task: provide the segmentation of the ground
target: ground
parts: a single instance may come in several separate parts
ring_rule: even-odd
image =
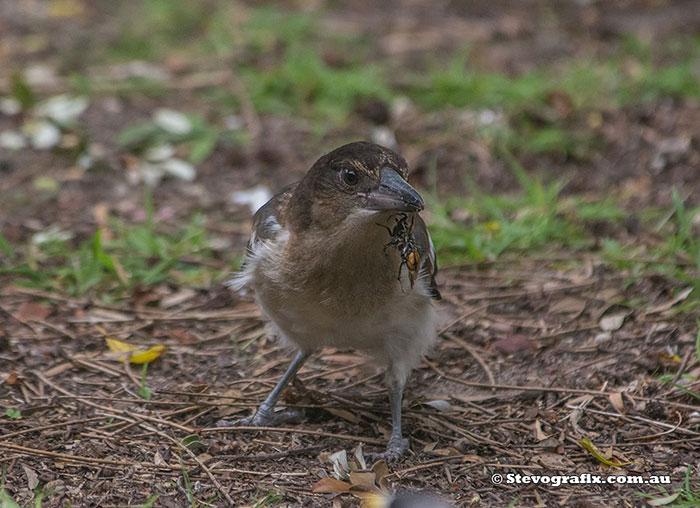
[[[700,505],[700,334],[698,330],[700,249],[700,12],[691,1],[561,2],[284,2],[265,4],[208,0],[179,4],[161,0],[115,5],[69,0],[23,0],[0,5],[0,440],[0,506],[359,506],[364,491],[423,491],[460,506],[591,506]],[[223,283],[238,268],[249,230],[251,188],[275,191],[300,177],[323,151],[357,138],[393,146],[409,160],[412,182],[427,199],[426,218],[438,251],[441,325],[438,345],[409,380],[404,403],[405,427],[412,449],[400,463],[370,465],[367,474],[344,471],[335,454],[380,451],[390,432],[388,403],[380,372],[356,352],[326,350],[311,358],[283,401],[306,412],[303,423],[276,429],[218,428],[218,419],[248,415],[280,377],[293,354],[268,334],[251,295],[232,293]],[[581,475],[670,480],[663,484],[534,484],[541,475]],[[108,337],[142,348],[163,345],[167,349],[148,363],[125,362],[106,345]]]

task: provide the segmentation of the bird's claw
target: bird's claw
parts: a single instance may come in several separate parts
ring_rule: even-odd
[[[409,447],[409,440],[405,438],[393,438],[388,442],[385,452],[373,453],[371,452],[366,454],[370,462],[374,463],[378,461],[383,460],[389,463],[397,463]]]
[[[276,412],[273,410],[266,410],[260,407],[253,415],[235,420],[220,420],[216,423],[216,427],[241,426],[266,427],[272,427],[279,426],[284,424],[297,423],[303,418],[303,414],[299,411],[295,410],[287,410],[280,412]]]

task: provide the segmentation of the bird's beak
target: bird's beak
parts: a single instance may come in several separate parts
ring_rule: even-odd
[[[390,168],[382,168],[380,175],[380,183],[379,187],[370,191],[367,196],[367,201],[366,208],[370,210],[379,211],[416,212],[423,210],[424,206],[423,200],[416,190],[407,183],[397,172]]]

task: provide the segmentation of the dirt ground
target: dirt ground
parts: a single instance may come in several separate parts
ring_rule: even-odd
[[[220,283],[205,289],[171,283],[141,288],[128,300],[110,303],[17,286],[12,276],[0,274],[0,407],[21,410],[21,419],[0,414],[0,459],[6,492],[20,507],[34,504],[38,486],[44,494],[43,506],[140,506],[157,496],[153,506],[359,506],[362,492],[377,489],[431,492],[459,506],[647,506],[640,493],[662,496],[654,484],[535,485],[494,482],[494,475],[575,475],[670,476],[669,492],[682,486],[687,476],[700,489],[700,407],[698,399],[657,380],[666,373],[676,382],[684,372],[700,377],[694,354],[698,327],[692,315],[674,313],[682,283],[652,273],[628,284],[630,272],[612,269],[591,253],[556,251],[547,256],[504,258],[443,267],[438,275],[443,323],[437,347],[411,378],[404,397],[405,429],[412,449],[402,462],[348,477],[352,492],[314,493],[333,472],[331,454],[343,450],[380,451],[390,432],[390,413],[381,374],[355,352],[324,350],[308,362],[283,401],[306,412],[304,424],[274,429],[216,428],[216,420],[248,414],[279,379],[292,355],[267,335],[252,298],[232,293]],[[475,60],[487,70],[517,73],[576,54],[605,55],[617,35],[631,32],[652,41],[700,31],[700,10],[694,1],[555,2],[402,2],[343,2],[323,20],[330,26],[364,32],[380,56],[415,62],[465,41],[473,44]],[[124,151],[113,141],[125,124],[147,117],[154,108],[198,104],[194,91],[182,87],[161,96],[100,97],[90,103],[80,127],[100,149],[100,169],[75,176],[73,151],[0,152],[0,231],[9,242],[20,244],[52,224],[74,232],[77,240],[89,238],[101,220],[94,210],[104,206],[114,217],[129,220],[141,212],[142,193],[129,182]],[[700,202],[700,104],[666,99],[603,112],[599,144],[588,158],[524,155],[523,166],[550,177],[568,176],[564,193],[617,195],[631,209],[670,203],[672,185],[682,190],[692,204]],[[370,138],[377,116],[360,109],[353,121],[319,138],[304,120],[260,115],[261,136],[249,146],[220,146],[199,166],[196,182],[163,181],[154,191],[154,204],[166,224],[179,224],[198,210],[208,215],[208,228],[223,239],[216,252],[242,251],[248,236],[249,209],[230,202],[230,193],[263,183],[274,190],[299,178],[323,151],[350,139]],[[452,133],[458,111],[416,114],[410,122],[390,126],[420,188],[428,187],[430,167],[436,167],[438,195],[469,194],[462,176],[465,171],[487,192],[507,192],[517,185],[506,163],[464,132]],[[0,29],[6,42],[2,58],[8,67],[25,65],[17,40],[42,30],[51,44],[31,59],[71,68],[93,68],[90,52],[68,61],[60,58],[88,45],[92,36],[109,37],[109,7],[92,7],[88,16],[70,22],[26,17],[34,2],[0,5]],[[104,336],[139,344],[164,344],[169,349],[146,371],[150,400],[143,398],[140,366],[114,362],[105,355]],[[57,193],[37,195],[33,187],[36,176],[49,174],[61,184]],[[690,139],[681,152],[661,153],[664,139]],[[18,118],[0,115],[0,130],[17,127]],[[587,437],[600,451],[599,459],[581,443]],[[212,266],[225,270],[224,256],[214,256]],[[0,506],[15,506],[1,496]]]

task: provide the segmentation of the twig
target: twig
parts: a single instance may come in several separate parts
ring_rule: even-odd
[[[463,340],[450,332],[443,332],[443,336],[454,342],[462,347],[473,357],[474,357],[479,364],[485,372],[492,386],[492,391],[495,392],[495,378],[491,370],[478,352],[472,347]]]
[[[384,441],[375,438],[356,436],[319,431],[281,427],[274,427],[236,426],[227,427],[204,428],[199,431],[202,433],[248,431],[273,432],[290,433],[304,435],[311,435],[338,439],[343,440],[373,444],[378,445],[386,445]]]

